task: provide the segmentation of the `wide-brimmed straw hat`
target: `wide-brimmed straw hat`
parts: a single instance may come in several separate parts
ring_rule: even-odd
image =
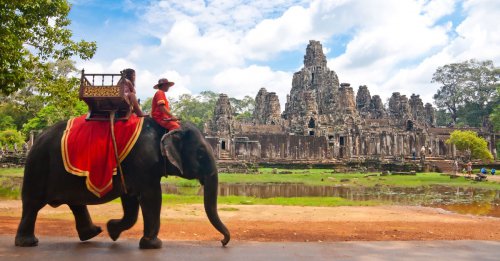
[[[153,89],[158,89],[160,85],[166,84],[169,87],[173,86],[176,83],[172,82],[169,82],[168,79],[164,78],[162,78],[158,80],[158,84],[154,85]]]

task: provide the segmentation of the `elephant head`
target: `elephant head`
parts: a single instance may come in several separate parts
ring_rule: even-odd
[[[190,124],[183,124],[181,128],[171,131],[163,136],[161,143],[161,149],[162,153],[167,159],[167,171],[171,174],[188,179],[197,179],[203,185],[204,193],[204,205],[205,211],[211,223],[225,238],[221,241],[224,246],[230,241],[230,233],[220,219],[217,210],[218,175],[215,158],[211,147],[206,141],[201,133],[197,128]]]

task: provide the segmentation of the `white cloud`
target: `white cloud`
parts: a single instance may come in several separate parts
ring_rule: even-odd
[[[300,44],[308,41],[306,37],[312,30],[311,16],[308,10],[299,6],[295,6],[288,9],[279,19],[266,19],[259,23],[254,29],[250,30],[242,40],[243,49],[244,48],[248,50],[247,55],[248,58],[253,59],[265,60],[269,58],[269,55],[283,51],[289,50],[295,48]]]
[[[195,71],[203,71],[212,69],[218,66],[231,65],[239,65],[243,63],[242,55],[236,44],[236,40],[234,36],[228,32],[223,30],[217,31],[212,31],[203,35],[200,32],[198,26],[189,21],[183,20],[175,23],[169,33],[162,38],[160,48],[166,52],[171,56],[172,62],[181,63],[188,62]]]
[[[88,72],[116,72],[130,66],[137,70],[138,95],[144,98],[153,94],[152,86],[162,75],[177,83],[171,90],[173,96],[183,93],[198,93],[204,90],[222,92],[234,97],[255,96],[261,87],[278,93],[282,106],[291,87],[292,72],[283,72],[273,67],[273,59],[284,60],[282,54],[291,51],[305,52],[305,47],[310,39],[321,40],[327,54],[329,67],[337,72],[341,82],[350,82],[354,89],[363,84],[367,84],[372,95],[381,95],[384,100],[396,91],[409,95],[413,93],[419,94],[428,103],[438,87],[430,82],[434,71],[439,66],[472,58],[493,60],[496,64],[500,64],[500,30],[496,20],[500,13],[500,0],[442,0],[438,1],[418,0],[394,0],[374,1],[352,0],[298,0],[294,1],[280,0],[232,1],[167,0],[151,2],[150,6],[141,7],[137,27],[159,41],[147,44],[136,42],[127,43],[130,49],[126,57],[83,63]],[[346,50],[340,54],[328,44],[345,35],[349,36],[348,41],[342,43]],[[134,4],[127,0],[126,4],[130,9]],[[260,65],[252,65],[258,60]]]
[[[421,1],[423,2],[422,11],[426,17],[427,17],[432,21],[436,21],[443,17],[452,13],[458,1],[454,0],[441,0],[437,1]]]
[[[221,93],[227,94],[231,97],[242,98],[247,95],[254,97],[256,96],[260,88],[264,87],[270,92],[275,92],[278,94],[282,108],[284,110],[284,104],[286,101],[286,94],[288,94],[291,88],[291,74],[286,72],[278,71],[274,71],[270,68],[266,66],[261,66],[251,65],[245,68],[232,68],[224,70],[213,77],[213,85],[212,90]]]

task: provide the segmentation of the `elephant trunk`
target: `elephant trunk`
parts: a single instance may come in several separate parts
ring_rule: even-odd
[[[205,211],[209,220],[214,227],[225,237],[221,242],[224,247],[230,240],[230,235],[229,231],[226,227],[222,222],[219,217],[217,209],[218,184],[218,176],[217,171],[211,175],[204,176],[204,205]]]

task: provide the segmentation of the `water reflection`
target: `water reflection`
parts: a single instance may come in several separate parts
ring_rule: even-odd
[[[245,196],[261,198],[282,197],[339,197],[350,200],[357,201],[375,200],[380,201],[385,201],[402,205],[419,205],[440,207],[454,212],[480,215],[484,215],[500,217],[500,191],[494,190],[471,188],[462,188],[442,186],[431,186],[411,188],[403,187],[394,187],[384,186],[366,187],[358,186],[354,187],[348,186],[308,186],[301,184],[280,183],[262,184],[250,184],[246,183],[236,184],[231,184],[221,183],[219,186],[219,195],[224,196],[236,195],[237,196]],[[163,183],[162,187],[164,193],[188,195],[203,195],[203,191],[202,187],[188,188],[182,188]]]

